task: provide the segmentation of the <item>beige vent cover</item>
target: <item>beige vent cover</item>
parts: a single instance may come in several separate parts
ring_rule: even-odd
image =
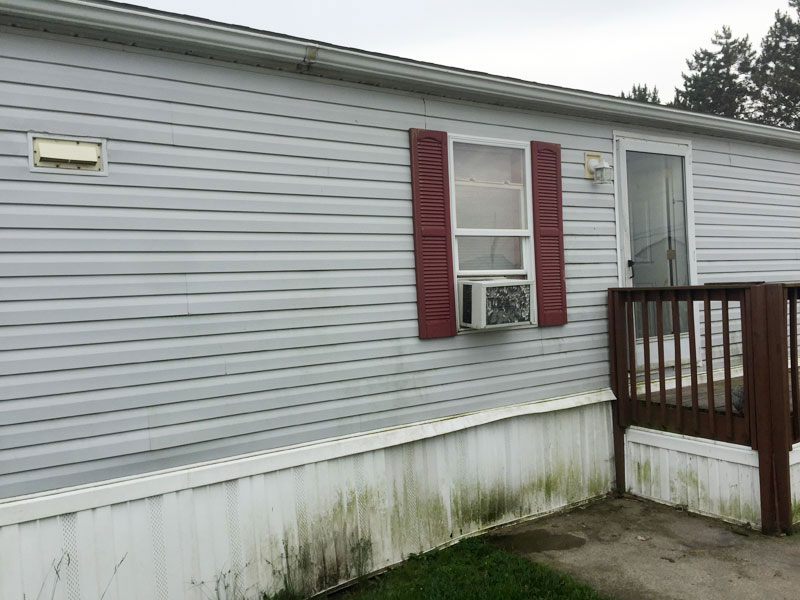
[[[82,141],[77,140],[39,138],[33,137],[33,167],[53,169],[51,168],[77,170],[102,171],[101,143],[97,142]]]

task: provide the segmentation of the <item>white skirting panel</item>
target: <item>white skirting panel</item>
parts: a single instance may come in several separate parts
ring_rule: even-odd
[[[792,501],[792,523],[800,523],[800,443],[794,445],[790,453],[790,485]]]
[[[684,507],[690,511],[760,528],[760,493],[757,452],[747,447],[634,427],[630,427],[626,434],[625,452],[626,460],[626,489],[632,494],[659,502]]]
[[[514,417],[412,442],[220,482],[3,526],[0,530],[0,598],[52,598],[63,600],[221,599],[250,598],[288,588],[310,594],[398,562],[412,552],[424,551],[494,525],[546,513],[611,491],[613,483],[613,449],[609,403],[601,402],[564,410]]]

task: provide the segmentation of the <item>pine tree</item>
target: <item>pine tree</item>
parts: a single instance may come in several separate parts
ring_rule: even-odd
[[[752,75],[753,81],[758,92],[756,98],[754,116],[759,121],[773,125],[800,130],[800,21],[793,19],[790,14],[777,11],[774,23],[762,41],[761,53],[755,64]],[[800,0],[790,0],[790,5],[800,17]]]
[[[620,94],[620,98],[638,101],[647,103],[660,104],[661,102],[659,96],[658,89],[655,85],[651,91],[647,84],[642,85],[634,84],[631,89],[631,91],[626,94],[623,90]]]
[[[748,118],[752,109],[754,88],[750,76],[755,56],[748,37],[734,38],[729,27],[723,25],[722,32],[715,32],[712,42],[714,49],[701,49],[695,52],[692,58],[686,61],[690,73],[682,73],[683,89],[675,89],[674,106],[700,112],[738,118]]]

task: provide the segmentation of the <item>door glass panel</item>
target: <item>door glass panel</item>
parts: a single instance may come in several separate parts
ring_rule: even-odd
[[[689,285],[689,279],[686,219],[686,203],[684,179],[684,158],[679,156],[627,151],[626,162],[630,242],[634,287],[647,286],[674,286]],[[668,309],[664,311],[663,325],[665,334],[672,334],[672,319]],[[655,335],[657,325],[654,305],[648,312],[649,330]],[[686,331],[687,318],[685,304],[681,303],[680,325],[682,331]],[[641,335],[641,318],[636,318],[636,335]]]

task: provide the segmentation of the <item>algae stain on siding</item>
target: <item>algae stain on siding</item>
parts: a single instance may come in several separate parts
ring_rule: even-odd
[[[796,497],[793,498],[791,517],[792,524],[800,523],[800,500]]]
[[[340,582],[362,576],[378,568],[373,563],[373,541],[370,531],[358,531],[358,514],[360,502],[365,512],[375,511],[379,505],[376,499],[377,490],[367,488],[360,491],[338,489],[335,494],[336,499],[328,509],[311,516],[306,513],[298,516],[295,529],[286,528],[277,544],[282,549],[279,562],[266,561],[272,572],[272,593],[287,592],[299,595],[309,595],[315,592],[332,587]],[[274,547],[276,542],[270,539],[270,545]]]
[[[305,521],[297,523],[297,531],[284,531],[281,542],[281,568],[273,568],[274,593],[284,590],[301,594],[315,593],[397,562],[411,553],[446,543],[452,539],[513,520],[549,511],[608,493],[612,476],[597,469],[584,478],[578,464],[560,463],[533,479],[515,487],[501,483],[470,485],[456,481],[451,490],[429,489],[423,483],[424,479],[408,472],[391,486],[391,505],[387,506],[382,490],[367,486],[360,491],[339,489],[332,507],[315,516],[305,515]],[[388,534],[392,540],[402,541],[403,551],[387,564],[376,559],[374,549],[382,534],[380,521],[388,516]],[[372,526],[364,530],[358,528],[360,509],[365,511]],[[289,540],[297,540],[296,546]]]
[[[642,491],[651,487],[652,483],[652,468],[649,459],[642,462],[636,462],[635,466],[636,470],[636,478],[638,490]]]
[[[800,493],[797,491],[800,490],[800,462],[797,461],[797,454],[800,453],[800,444],[795,444],[790,456],[790,485],[792,492],[792,512],[791,521],[794,525],[800,523]]]
[[[687,468],[686,470],[682,469],[677,472],[677,479],[680,484],[686,488],[699,489],[700,486],[696,470]]]
[[[632,454],[642,456],[631,462],[630,491],[651,499],[673,505],[683,506],[689,510],[723,518],[727,520],[754,525],[760,524],[760,509],[757,488],[753,486],[753,478],[757,479],[757,470],[751,467],[710,457],[702,457],[700,461],[695,454],[680,452],[678,456],[664,452],[657,445],[629,444]],[[662,481],[662,468],[669,476],[668,481]],[[672,470],[669,465],[677,465]]]
[[[716,506],[716,513],[724,518],[733,519],[740,522],[744,522],[752,524],[760,522],[760,516],[751,503],[744,501],[737,495],[729,499],[719,499]]]
[[[587,482],[587,494],[589,498],[598,497],[607,493],[610,491],[610,481],[608,477],[604,477],[601,473],[595,472],[590,475]]]

